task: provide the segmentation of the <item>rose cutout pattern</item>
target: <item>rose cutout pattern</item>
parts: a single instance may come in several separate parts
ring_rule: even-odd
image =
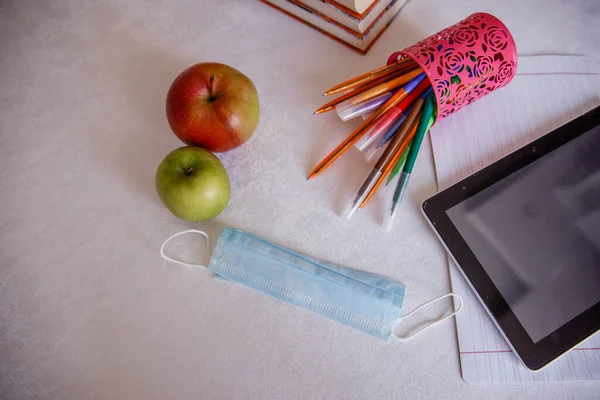
[[[421,66],[428,76],[435,91],[438,103],[438,120],[445,118],[465,106],[479,99],[494,90],[502,87],[509,83],[515,75],[517,64],[516,48],[512,36],[506,27],[494,16],[484,13],[476,13],[455,25],[445,29],[411,46],[403,51],[392,54],[389,59],[388,64],[401,57],[410,57]]]

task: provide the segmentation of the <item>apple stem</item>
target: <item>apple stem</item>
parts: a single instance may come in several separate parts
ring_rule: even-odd
[[[214,75],[211,75],[209,79],[210,84],[209,85],[209,95],[211,102],[214,98],[213,89],[213,84],[215,77]]]
[[[185,172],[185,173],[188,177],[190,175],[194,172],[194,168],[193,167],[189,167]]]

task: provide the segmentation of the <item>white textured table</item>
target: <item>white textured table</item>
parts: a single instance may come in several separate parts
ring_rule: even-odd
[[[396,231],[387,235],[380,225],[382,204],[375,202],[349,222],[337,216],[367,171],[366,164],[356,152],[345,156],[324,175],[309,183],[304,179],[309,169],[355,125],[342,123],[331,114],[313,118],[312,112],[323,100],[319,94],[331,84],[382,64],[387,55],[476,11],[493,12],[513,30],[520,52],[572,52],[600,56],[599,1],[454,1],[412,0],[367,57],[362,57],[256,1],[227,0],[141,1],[0,1],[0,399],[83,399],[250,398],[254,399],[447,398],[600,398],[600,383],[591,382],[482,387],[467,386],[461,379],[454,324],[448,321],[409,342],[387,344],[349,328],[243,288],[213,280],[209,272],[170,265],[160,259],[158,249],[166,235],[192,226],[206,229],[215,237],[224,225],[242,228],[291,248],[349,266],[379,273],[408,285],[406,309],[450,290],[445,255],[418,212],[418,203],[436,190],[430,145],[424,145]],[[154,172],[162,157],[180,144],[167,126],[163,99],[172,80],[184,67],[199,61],[219,61],[237,67],[255,81],[261,100],[261,122],[251,142],[221,157],[232,179],[232,200],[226,211],[210,224],[188,224],[176,219],[161,205],[153,187]]]

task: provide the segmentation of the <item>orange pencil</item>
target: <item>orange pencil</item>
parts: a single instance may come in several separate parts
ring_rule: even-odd
[[[423,73],[402,88],[388,100],[385,104],[366,120],[335,149],[312,170],[308,178],[309,179],[315,177],[326,169],[346,151],[356,143],[368,130],[376,122],[389,110],[398,104],[425,78],[425,74]]]
[[[323,95],[325,96],[335,94],[350,89],[363,83],[386,74],[399,68],[414,64],[416,65],[412,59],[408,58],[404,58],[390,65],[383,66],[338,84],[327,90]]]
[[[359,94],[376,87],[379,85],[384,83],[390,79],[395,79],[395,78],[403,76],[404,72],[395,72],[393,74],[376,79],[350,92],[346,93],[339,97],[329,102],[317,109],[314,113],[316,115],[333,110],[339,104]]]

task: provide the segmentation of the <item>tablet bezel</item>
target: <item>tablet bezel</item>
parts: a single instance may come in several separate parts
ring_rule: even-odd
[[[533,342],[492,281],[448,216],[447,210],[464,201],[492,185],[596,127],[600,125],[600,105],[573,120],[462,180],[424,201],[422,205],[422,211],[433,229],[492,318],[517,355],[526,367],[532,370],[539,370],[596,332],[600,329],[600,302],[596,304],[536,343]]]

